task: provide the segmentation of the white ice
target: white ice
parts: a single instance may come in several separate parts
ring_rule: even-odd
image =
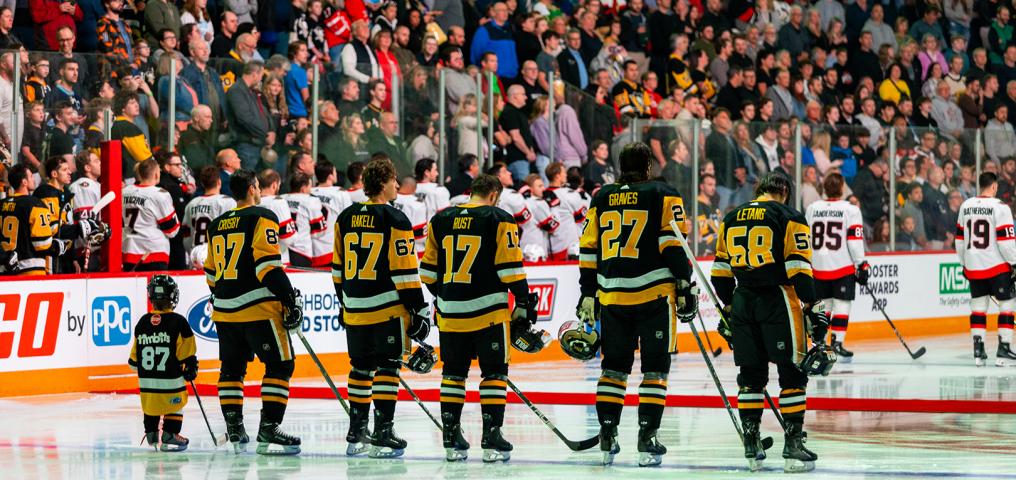
[[[0,479],[50,478],[270,480],[324,478],[509,478],[528,479],[657,478],[765,478],[782,476],[780,427],[768,410],[762,428],[776,439],[765,471],[749,474],[729,416],[721,408],[666,408],[660,440],[670,449],[660,469],[637,469],[635,407],[625,407],[620,435],[622,451],[614,467],[600,467],[598,449],[573,454],[523,404],[508,405],[504,433],[516,448],[508,464],[481,464],[479,404],[467,404],[463,416],[465,435],[473,446],[466,464],[444,463],[440,433],[414,402],[399,402],[396,431],[410,443],[405,457],[391,461],[344,456],[347,421],[336,400],[291,399],[283,428],[303,439],[303,453],[297,457],[261,457],[252,453],[236,457],[228,446],[215,449],[194,400],[186,406],[183,434],[191,439],[191,449],[182,454],[158,453],[137,445],[143,434],[138,397],[131,395],[74,394],[0,399]],[[1016,414],[913,413],[810,410],[807,415],[808,446],[821,456],[812,478],[1016,478]],[[973,367],[967,336],[909,340],[911,344],[927,346],[928,355],[912,362],[897,342],[882,341],[850,346],[858,353],[852,366],[840,366],[828,377],[813,380],[808,393],[814,397],[845,397],[879,399],[972,400],[1016,402],[1016,368]],[[550,364],[518,366],[512,375],[524,392],[593,392],[598,371],[597,363],[555,362]],[[669,391],[673,395],[716,395],[700,354],[689,352],[675,356]],[[585,439],[597,433],[593,406],[538,405],[572,439]],[[729,351],[715,360],[727,395],[736,395],[735,369]],[[215,397],[203,397],[216,435],[225,430]],[[422,377],[407,373],[404,378],[416,389],[436,389],[437,375]],[[247,429],[256,432],[258,398],[246,399]],[[324,386],[320,379],[294,379],[294,384]],[[769,393],[779,396],[774,367]],[[636,390],[638,374],[630,381],[629,392]],[[428,402],[427,407],[436,414],[440,405]],[[468,385],[476,390],[475,372]],[[994,339],[989,342],[989,354],[994,354]]]

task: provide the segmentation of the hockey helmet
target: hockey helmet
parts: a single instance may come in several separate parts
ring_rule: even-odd
[[[558,337],[562,350],[571,357],[581,361],[587,361],[593,359],[600,347],[600,339],[599,334],[596,330],[587,331],[584,324],[577,321],[573,320],[566,322],[560,327]]]
[[[201,244],[194,247],[190,252],[189,257],[191,268],[198,270],[202,270],[208,253],[207,244]]]
[[[550,343],[551,339],[550,334],[544,330],[536,330],[527,320],[518,320],[511,323],[510,327],[512,347],[524,353],[537,353]]]
[[[815,343],[805,356],[804,360],[798,365],[799,369],[808,376],[818,375],[827,376],[837,360],[836,354],[829,346],[823,343]]]
[[[156,310],[169,311],[175,309],[179,300],[179,289],[176,282],[170,276],[163,274],[159,274],[152,277],[148,284],[147,291],[149,301]]]
[[[547,252],[544,246],[536,244],[528,244],[522,247],[523,259],[527,262],[540,262],[547,259]]]
[[[428,373],[432,370],[438,359],[438,357],[434,350],[434,348],[425,343],[420,342],[420,344],[416,349],[409,357],[406,363],[407,368],[415,373],[424,374]]]

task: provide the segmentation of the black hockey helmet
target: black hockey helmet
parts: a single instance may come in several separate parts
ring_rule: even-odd
[[[421,342],[416,349],[409,357],[406,362],[407,368],[415,373],[424,374],[428,373],[432,370],[438,359],[433,347],[425,343]]]
[[[510,334],[512,345],[515,349],[525,353],[537,353],[550,343],[551,339],[549,333],[542,329],[538,330],[534,328],[528,321],[523,319],[515,321],[510,324]]]
[[[809,376],[818,375],[827,376],[837,360],[837,356],[829,346],[823,343],[814,344],[798,367],[802,372]]]
[[[147,289],[148,298],[154,309],[162,311],[170,311],[176,308],[179,298],[179,289],[177,284],[174,279],[167,275],[163,274],[159,274],[152,277],[148,284]]]
[[[559,342],[563,351],[571,357],[581,361],[587,361],[594,358],[600,347],[600,338],[599,334],[596,330],[588,331],[583,323],[573,320],[565,322],[560,328],[558,335]]]

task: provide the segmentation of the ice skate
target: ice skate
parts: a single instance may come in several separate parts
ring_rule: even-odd
[[[164,452],[184,452],[188,447],[189,443],[189,439],[178,434],[167,432],[163,432],[161,436],[161,441],[160,450]]]
[[[834,352],[839,358],[838,363],[842,363],[844,364],[851,363],[854,353],[844,348],[842,342],[838,341],[835,333],[832,337],[831,347]]]
[[[228,441],[233,445],[234,451],[237,454],[245,453],[249,442],[249,438],[245,430],[243,422],[243,418],[241,414],[230,412],[225,415]]]
[[[783,453],[783,457],[785,460],[784,473],[800,473],[814,470],[816,461],[818,457],[815,453],[809,450],[805,446],[807,435],[803,430],[803,425],[798,423],[788,423],[786,427],[785,441]]]
[[[974,355],[975,365],[979,367],[984,366],[986,362],[987,356],[983,340],[980,336],[975,335],[973,338],[974,344]]]
[[[300,449],[301,441],[299,437],[290,435],[281,430],[278,423],[261,423],[257,437],[258,446],[256,450],[258,454],[267,455],[295,455],[300,453]]]
[[[1016,354],[1011,349],[1011,344],[1007,342],[1000,342],[996,354],[996,366],[1002,367],[1011,366],[1016,366]]]
[[[758,471],[762,469],[763,462],[766,458],[766,453],[761,441],[760,426],[759,421],[743,421],[744,447],[745,451],[744,456],[748,459],[750,471]]]
[[[639,453],[639,467],[651,467],[660,465],[662,462],[662,458],[667,452],[667,448],[659,442],[656,429],[640,428],[638,436],[637,448]]]
[[[379,411],[375,410],[375,427],[368,456],[372,458],[390,458],[402,456],[407,445],[407,442],[396,435],[394,431],[394,423],[392,418]]]
[[[509,460],[513,449],[513,445],[503,438],[500,427],[485,427],[481,443],[483,450],[483,463],[505,462]]]
[[[459,421],[450,413],[446,413],[442,415],[443,427],[443,445],[445,449],[446,457],[446,461],[451,462],[465,461],[468,457],[468,451],[470,445],[463,436]]]
[[[142,444],[146,443],[150,446],[157,450],[158,450],[159,436],[159,432],[146,432],[142,440]]]
[[[369,411],[364,410],[354,407],[350,410],[350,424],[346,439],[348,443],[346,450],[346,456],[355,456],[366,452],[370,447],[369,416]]]
[[[602,461],[602,465],[612,465],[615,456],[621,451],[617,439],[617,427],[610,424],[601,424],[601,427],[599,435],[600,439],[600,449],[603,455]]]

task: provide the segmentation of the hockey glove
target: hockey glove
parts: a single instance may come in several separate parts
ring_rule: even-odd
[[[407,330],[407,334],[409,338],[418,342],[422,342],[428,337],[430,330],[430,309],[428,305],[414,311],[410,310],[410,322]]]
[[[732,306],[728,305],[724,307],[717,327],[717,331],[720,335],[727,343],[732,350],[733,334],[730,325]]]
[[[16,273],[19,269],[19,259],[16,251],[6,251],[0,250],[0,273],[6,273],[11,274]]]
[[[806,305],[804,313],[810,335],[815,344],[825,344],[826,335],[830,324],[829,319],[825,311],[825,307],[823,302],[820,301],[810,305]]]
[[[50,249],[50,253],[54,256],[62,256],[70,249],[72,245],[72,241],[53,238]]]
[[[595,328],[596,318],[596,301],[594,297],[586,296],[582,296],[576,310],[576,315],[580,320],[591,328]]]
[[[868,282],[869,276],[869,265],[867,261],[862,261],[856,268],[856,280],[859,285],[866,286]]]
[[[197,376],[198,372],[198,361],[196,356],[192,356],[185,360],[182,371],[182,375],[185,381],[189,382],[195,380]]]
[[[303,321],[303,304],[302,295],[299,289],[294,289],[289,297],[282,301],[284,310],[283,327],[290,331],[293,331],[300,327]]]
[[[512,312],[511,318],[512,323],[519,320],[524,320],[530,324],[535,324],[537,320],[537,306],[539,299],[538,294],[531,292],[524,296],[516,297],[515,302],[515,307]]]
[[[696,283],[689,283],[683,279],[677,282],[676,290],[677,304],[677,313],[679,320],[683,323],[688,323],[693,321],[698,311],[698,299],[699,289]]]

